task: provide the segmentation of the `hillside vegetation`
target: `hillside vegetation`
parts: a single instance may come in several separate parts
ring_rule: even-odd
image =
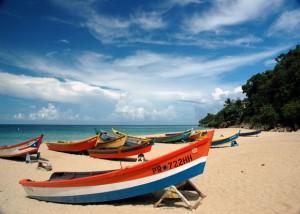
[[[235,100],[229,99],[225,100],[224,108],[215,115],[208,113],[207,116],[199,121],[199,125],[203,127],[215,127],[215,128],[235,126],[246,126],[250,128],[259,128],[265,130],[269,130],[274,128],[283,127],[289,130],[295,130],[299,129],[300,121],[300,47],[298,44],[295,49],[289,51],[288,53],[279,55],[276,59],[277,63],[274,70],[268,70],[262,73],[259,73],[251,77],[242,87],[243,92],[246,96],[244,100],[239,99]]]

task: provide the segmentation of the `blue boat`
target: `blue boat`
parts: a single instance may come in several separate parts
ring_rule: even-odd
[[[239,136],[244,136],[242,137],[246,136],[249,136],[256,135],[256,136],[261,133],[261,130],[256,130],[254,131],[253,131],[241,133],[240,134]]]
[[[212,141],[211,146],[212,147],[220,146],[229,143],[227,144],[231,144],[231,146],[235,146],[238,145],[236,141],[237,138],[239,137],[240,131],[239,132],[233,135],[226,137],[222,137],[218,139]]]

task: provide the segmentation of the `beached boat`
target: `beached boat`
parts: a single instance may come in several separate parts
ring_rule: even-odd
[[[43,139],[43,135],[41,135],[38,137],[18,144],[7,146],[1,146],[0,149],[0,157],[14,157],[21,156],[29,154],[36,154],[38,151]]]
[[[96,158],[111,159],[118,159],[137,155],[141,155],[145,153],[150,152],[153,144],[153,140],[148,140],[138,144],[136,143],[131,143],[127,142],[122,146],[118,148],[98,148],[90,149],[88,150],[89,156]]]
[[[175,132],[171,132],[165,133],[166,136],[175,135],[187,132],[192,132],[193,130],[193,128],[183,131]]]
[[[171,143],[182,142],[190,137],[192,129],[187,131],[177,133],[167,134],[160,134],[148,135],[144,137],[150,139],[155,140],[155,143]]]
[[[261,130],[254,130],[256,131],[244,132],[245,133],[241,132],[239,136],[245,137],[243,136],[249,136],[256,135],[256,136],[261,133]]]
[[[179,149],[159,157],[131,166],[115,170],[96,172],[56,172],[52,174],[49,180],[43,181],[33,181],[29,179],[24,179],[19,182],[25,190],[29,198],[52,202],[78,204],[103,202],[117,200],[146,194],[157,191],[176,184],[183,182],[203,173],[210,147],[214,130],[208,132],[207,138],[205,138],[185,146]]]
[[[191,133],[189,139],[188,137],[188,141],[195,141],[205,137],[207,133],[207,131],[205,130],[193,130]]]
[[[236,140],[239,136],[240,132],[237,133],[227,137],[223,137],[223,136],[219,138],[212,141],[211,146],[212,147],[218,146],[222,146],[226,144],[231,144],[231,146],[237,145]]]
[[[94,148],[96,149],[105,148],[117,148],[124,145],[126,141],[127,137],[126,135],[122,135],[118,136],[112,135],[107,132],[103,130],[99,131],[96,131],[96,133],[100,134],[99,139],[98,145]]]
[[[67,152],[74,153],[86,151],[88,149],[92,148],[96,146],[99,140],[99,134],[79,141],[66,141],[50,142],[46,142],[46,144],[49,150],[51,150],[63,152]]]
[[[126,135],[127,137],[126,141],[130,143],[142,143],[149,140],[149,139],[137,136],[130,135],[119,131],[113,128],[112,127],[112,131],[115,135],[120,136]]]

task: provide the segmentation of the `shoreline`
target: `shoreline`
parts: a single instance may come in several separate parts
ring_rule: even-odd
[[[300,132],[277,132],[263,131],[258,136],[240,137],[237,140],[239,147],[210,148],[207,163],[203,174],[190,179],[207,197],[202,200],[196,212],[209,213],[300,213],[300,184],[299,180],[300,174],[300,145]],[[176,200],[175,204],[169,200],[157,209],[152,206],[160,199],[158,193],[107,203],[84,205],[75,205],[50,203],[27,198],[24,190],[18,181],[25,178],[33,180],[47,180],[54,171],[98,171],[118,168],[136,164],[134,158],[124,161],[95,159],[88,156],[63,153],[48,150],[44,142],[40,147],[41,158],[51,161],[53,171],[36,170],[37,163],[25,163],[25,161],[18,161],[6,159],[0,159],[1,170],[0,175],[0,213],[8,214],[13,213],[57,213],[63,211],[73,213],[114,212],[130,213],[134,212],[155,213],[168,213],[172,211],[179,213],[189,212],[183,202]],[[182,147],[186,144],[167,144],[157,143],[153,147],[151,152],[145,154],[146,159],[151,159]],[[223,129],[215,129],[215,137],[231,135],[239,130],[247,132],[251,130],[240,128],[227,128]],[[192,196],[191,204],[194,201]]]

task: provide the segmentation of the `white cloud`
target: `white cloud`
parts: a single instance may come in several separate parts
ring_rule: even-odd
[[[203,2],[203,0],[168,0],[167,3],[167,4],[172,5],[186,6],[187,5],[193,3],[199,4]]]
[[[87,120],[91,121],[91,119],[90,117],[85,115],[85,116],[82,117],[78,114],[73,112],[73,110],[69,109],[66,111],[62,111],[52,103],[48,103],[48,106],[46,107],[42,107],[36,112],[32,112],[27,115],[27,117],[24,113],[20,115],[24,116],[22,117],[23,121],[25,119],[31,121],[83,121]]]
[[[198,9],[203,13],[191,14],[186,14],[186,18],[182,27],[183,31],[177,31],[173,33],[163,34],[164,30],[173,25],[167,15],[173,7],[177,6],[182,7],[192,4],[202,4],[206,1],[198,0],[171,0],[157,4],[146,4],[149,10],[141,10],[146,8],[140,8],[130,14],[121,16],[113,15],[106,16],[95,9],[95,5],[102,3],[91,1],[79,1],[75,2],[67,0],[63,2],[55,0],[53,1],[59,6],[68,9],[70,13],[77,16],[83,20],[76,26],[87,28],[94,37],[103,43],[112,44],[125,45],[139,43],[153,44],[171,46],[169,45],[198,46],[209,48],[219,46],[242,46],[247,47],[254,43],[262,42],[262,39],[252,35],[241,38],[230,39],[222,37],[221,38],[207,39],[201,35],[201,37],[192,38],[193,34],[197,34],[204,31],[223,32],[224,27],[237,25],[251,21],[257,21],[276,11],[278,7],[282,4],[283,0],[266,1],[262,0],[258,0],[254,1],[248,0],[239,1],[235,0],[215,0],[210,3],[212,7],[204,10]],[[181,14],[177,16],[182,20]],[[173,29],[179,30],[177,26]],[[63,39],[59,41],[69,41]],[[178,23],[178,27],[182,24]],[[71,23],[72,27],[75,24]]]
[[[0,72],[0,93],[11,96],[57,103],[69,103],[82,106],[81,112],[91,112],[86,118],[102,118],[111,123],[110,117],[117,122],[121,117],[132,120],[153,120],[153,118],[165,118],[164,121],[176,120],[180,106],[179,101],[201,102],[205,101],[203,105],[213,101],[220,101],[226,96],[238,96],[232,92],[234,89],[226,89],[231,82],[222,83],[220,78],[227,72],[231,72],[239,68],[251,65],[272,57],[287,47],[280,47],[270,50],[244,55],[229,56],[222,58],[205,58],[167,54],[160,54],[152,52],[140,51],[122,58],[115,58],[98,53],[90,52],[85,52],[76,56],[71,68],[61,61],[30,56],[20,58],[10,62],[16,66],[33,71],[40,75],[52,76],[54,77],[37,77]],[[8,61],[15,57],[3,54],[3,59]],[[63,79],[59,72],[65,70]],[[123,96],[127,93],[135,98]],[[214,91],[214,98],[210,95]],[[215,88],[221,89],[216,91]],[[229,90],[230,94],[225,91]]]
[[[278,34],[286,36],[286,33],[288,33],[290,37],[292,35],[299,36],[300,30],[300,9],[295,9],[297,10],[287,11],[285,12],[281,14],[281,15],[276,21],[270,28],[268,32],[268,35],[271,36],[275,34]]]
[[[58,53],[56,51],[52,51],[47,53],[46,54],[47,57],[52,57],[56,54]]]
[[[155,97],[156,100],[172,100],[176,99],[189,100],[193,98],[200,99],[204,93],[199,93],[201,88],[206,91],[209,87],[213,90],[214,85],[212,81],[216,82],[221,74],[232,71],[238,68],[254,64],[274,56],[283,50],[288,47],[278,47],[270,50],[244,55],[229,56],[222,58],[213,58],[187,57],[176,55],[164,54],[142,51],[138,51],[134,54],[121,58],[114,58],[97,53],[89,52],[85,52],[77,57],[76,61],[73,62],[74,67],[69,67],[62,62],[53,59],[49,60],[36,57],[28,56],[17,60],[13,60],[12,64],[19,67],[32,70],[52,77],[34,77],[0,72],[0,93],[18,97],[39,99],[51,102],[56,102],[81,103],[84,98],[93,98],[118,101],[122,93],[127,92],[131,93],[139,99],[143,98],[147,99]],[[1,55],[8,61],[16,57]],[[64,79],[64,81],[60,81],[55,78]],[[62,78],[61,74],[62,69],[64,73]],[[184,84],[188,81],[191,84]]]
[[[172,105],[168,106],[167,108],[159,110],[152,110],[150,115],[153,120],[160,119],[167,120],[171,120],[175,118],[176,118],[177,114],[177,113],[174,106]]]
[[[230,37],[214,36],[213,40],[211,35],[207,36],[200,35],[202,36],[195,35],[188,33],[189,34],[183,33],[179,33],[174,36],[177,40],[176,45],[183,46],[199,47],[209,49],[216,49],[230,47],[244,47],[248,48],[255,47],[254,45],[258,43],[262,43],[264,39],[251,34],[247,35],[243,35],[240,37],[235,38],[233,34],[232,37]]]
[[[266,58],[273,56],[282,50],[284,48],[274,48],[274,49],[256,53],[244,55],[228,56],[223,58],[211,59],[207,59],[195,57],[185,57],[173,55],[151,53],[149,52],[137,52],[136,55],[128,56],[122,60],[118,60],[119,66],[125,66],[131,70],[137,70],[137,68],[142,69],[145,75],[150,74],[166,80],[171,78],[188,77],[193,78],[207,76],[205,77],[214,76],[228,72],[229,72],[239,67],[247,65],[254,64]]]
[[[111,43],[115,42],[115,40],[123,39],[129,37],[130,37],[131,33],[129,30],[129,28],[131,24],[128,20],[123,20],[119,18],[108,17],[104,17],[99,15],[96,15],[94,12],[92,13],[86,17],[86,23],[83,25],[88,28],[92,34],[93,35],[98,39],[104,43]]]
[[[69,41],[65,39],[62,39],[57,42],[69,44],[70,42]]]
[[[124,119],[130,121],[138,121],[157,120],[168,121],[174,119],[176,116],[176,112],[174,106],[170,105],[166,107],[162,107],[158,108],[157,106],[152,103],[145,100],[139,99],[141,98],[136,99],[136,97],[131,94],[127,93],[124,93],[121,98],[117,104],[115,110],[111,115],[112,118],[121,120]]]
[[[237,87],[232,91],[235,93],[242,93],[243,91],[241,86]]]
[[[222,95],[228,96],[226,95],[230,94],[230,91],[229,90],[225,90],[225,91],[220,88],[215,88],[215,92],[213,93],[212,94],[212,95],[215,101],[216,100],[220,100]]]
[[[25,118],[25,114],[21,113],[19,113],[13,116],[13,118],[17,120],[24,120]]]
[[[94,5],[95,1],[76,1],[76,2],[68,0],[62,1],[54,0],[53,3],[60,7],[67,9],[71,13],[83,19],[76,27],[83,27],[88,29],[93,36],[99,40],[104,43],[113,43],[121,39],[128,38],[132,34],[129,28],[132,23],[130,19],[126,19],[115,16],[105,16],[95,10]],[[70,23],[73,25],[75,23]]]
[[[60,117],[59,109],[56,108],[53,104],[49,103],[48,106],[48,108],[44,107],[42,107],[39,111],[35,113],[31,113],[29,116],[29,119],[32,120],[57,120],[64,119]]]
[[[269,1],[261,0],[255,0],[257,1],[249,0],[238,1],[236,0],[223,0],[221,1],[217,0],[213,2],[213,7],[208,11],[201,14],[196,14],[191,17],[188,17],[185,23],[185,28],[191,32],[196,34],[205,31],[220,31],[224,27],[233,25],[237,25],[251,20],[256,20],[265,16],[269,13],[273,12],[282,2],[282,0]]]
[[[135,106],[131,104],[129,104],[122,106],[118,105],[115,111],[111,116],[114,118],[118,118],[120,120],[127,119],[125,120],[136,121],[143,121],[150,122],[146,120],[150,120],[155,121],[155,120],[162,121],[169,121],[175,118],[176,114],[174,106],[170,105],[165,108],[161,109],[152,109],[150,108],[146,109],[145,107],[139,106]]]
[[[65,78],[63,77],[67,76],[71,78],[76,78],[77,72],[77,71],[72,69],[62,61],[58,61],[53,57],[44,57],[44,58],[27,52],[21,51],[14,51],[16,52],[14,53],[8,52],[4,53],[0,51],[0,61],[7,64],[34,71],[34,72],[39,73],[39,75],[45,74],[50,74],[56,77]],[[18,54],[14,54],[17,52],[18,52]]]
[[[119,94],[105,89],[101,89],[100,87],[92,86],[83,82],[67,80],[62,82],[54,78],[34,77],[22,75],[18,75],[2,72],[0,72],[0,94],[3,94],[16,97],[31,99],[39,99],[47,101],[66,103],[80,103],[84,99],[88,97],[97,97],[100,99],[107,99],[116,100],[119,98]]]
[[[220,100],[224,100],[225,98],[230,96],[231,98],[235,97],[239,97],[240,98],[245,96],[243,94],[242,96],[242,91],[243,93],[241,86],[234,88],[232,91],[228,90],[224,90],[220,88],[215,88],[215,92],[212,93],[213,99],[217,101]]]
[[[158,29],[163,28],[167,26],[167,24],[162,18],[160,14],[156,12],[140,12],[133,16],[132,17],[132,21],[133,23],[137,23],[141,28],[148,30]]]
[[[273,66],[277,63],[275,60],[276,59],[269,59],[265,61],[264,64],[264,65],[268,67]]]
[[[220,48],[220,44],[222,46],[226,45],[229,46],[243,46],[248,47],[252,44],[255,43],[259,43],[263,41],[263,39],[252,35],[250,35],[248,36],[239,38],[230,40],[224,40],[223,38],[223,42],[218,45]]]
[[[126,106],[118,106],[116,110],[116,112],[122,114],[124,117],[135,120],[141,120],[145,119],[146,115],[145,109],[142,107],[136,107],[128,105],[124,105]]]

